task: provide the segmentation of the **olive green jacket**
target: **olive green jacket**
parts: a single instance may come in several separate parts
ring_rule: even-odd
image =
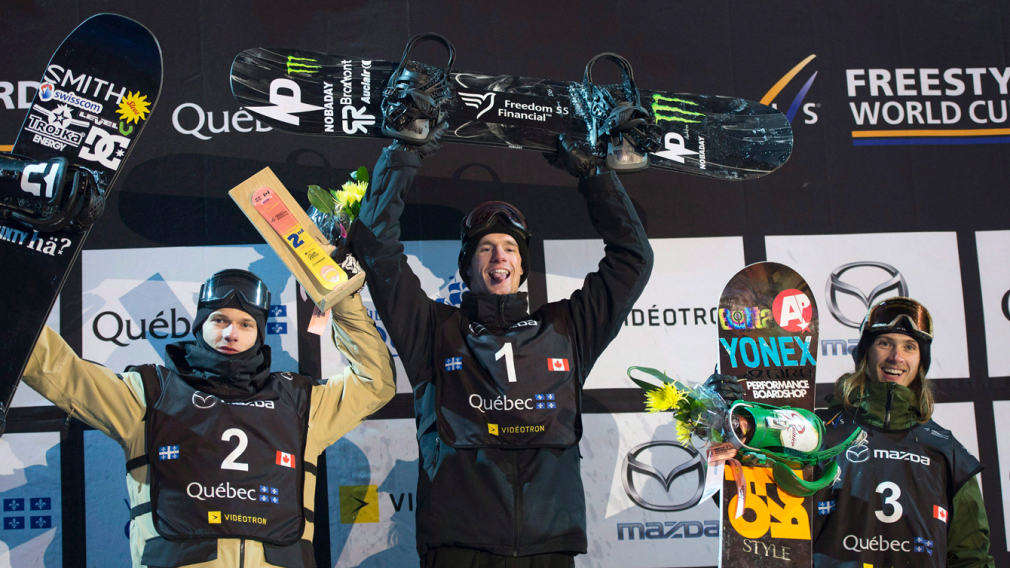
[[[987,517],[977,475],[961,487],[954,496],[951,522],[948,523],[947,554],[949,568],[995,568],[994,559],[989,555],[990,533]],[[886,391],[889,383],[868,382],[861,398],[854,402],[858,416],[861,420],[877,428],[901,430],[910,428],[922,420],[918,409],[918,398],[913,390],[895,384],[890,410],[886,408]],[[829,409],[828,416],[834,416],[843,410],[840,396],[836,392],[827,398]]]

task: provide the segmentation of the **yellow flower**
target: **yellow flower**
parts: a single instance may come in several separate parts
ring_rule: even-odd
[[[646,404],[648,410],[652,413],[676,409],[678,405],[683,399],[684,394],[671,383],[666,383],[662,387],[646,392],[647,399]]]
[[[676,425],[676,434],[677,440],[681,445],[686,446],[691,445],[692,435],[692,431],[685,422],[678,421]]]

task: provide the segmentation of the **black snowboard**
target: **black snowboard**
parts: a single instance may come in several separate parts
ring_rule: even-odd
[[[53,55],[42,76],[38,93],[14,144],[13,152],[41,162],[62,155],[69,165],[88,168],[103,176],[109,191],[144,128],[160,94],[162,79],[162,57],[158,42],[146,28],[133,20],[114,14],[99,14],[84,21],[67,37]],[[71,267],[78,257],[89,228],[69,229],[53,232],[39,232],[10,218],[0,224],[0,336],[0,436],[6,425],[6,416],[24,368]],[[22,193],[0,194],[0,203],[44,215],[47,208],[59,208],[61,199],[68,199],[65,186],[54,187],[45,170],[21,185]]]
[[[818,316],[814,297],[804,279],[788,266],[770,262],[760,262],[748,266],[736,274],[725,287],[719,302],[720,372],[745,380],[745,400],[780,406],[790,406],[813,411],[815,402],[815,377],[818,340]],[[770,468],[744,466],[746,509],[741,517],[736,517],[737,484],[730,476],[731,468],[726,465],[722,494],[720,568],[778,568],[812,566],[812,547],[811,532],[812,498],[795,497],[782,492],[772,480]],[[807,480],[812,472],[808,470],[804,472]]]
[[[381,137],[383,88],[399,63],[283,48],[255,48],[241,52],[232,63],[231,82],[233,94],[240,105],[257,114],[259,120],[278,130],[315,135]],[[793,142],[790,123],[782,113],[768,106],[738,98],[642,90],[641,101],[664,131],[663,149],[651,155],[651,167],[728,180],[745,180],[764,176],[784,164],[791,154]],[[449,128],[444,141],[554,152],[557,135],[564,132],[584,138],[588,136],[587,114],[577,95],[584,83],[454,71],[450,72],[453,97],[447,107]],[[618,93],[620,85],[605,86],[612,93]]]

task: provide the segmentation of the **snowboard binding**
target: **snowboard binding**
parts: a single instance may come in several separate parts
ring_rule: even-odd
[[[790,494],[802,497],[810,496],[833,483],[841,473],[837,462],[830,460],[851,446],[863,443],[867,435],[861,428],[856,428],[845,441],[831,448],[820,450],[824,434],[824,423],[813,413],[802,408],[780,407],[755,402],[737,401],[730,407],[725,432],[729,441],[738,450],[741,463],[772,468],[773,478],[776,484]],[[796,475],[793,470],[816,465],[822,462],[828,462],[818,479],[805,480]]]
[[[430,141],[432,125],[442,120],[442,104],[452,96],[449,78],[455,55],[454,47],[448,39],[438,34],[429,32],[416,35],[408,41],[400,63],[391,76],[383,93],[382,109],[383,115],[382,133],[386,136],[412,144],[423,144]],[[414,46],[425,41],[436,41],[448,49],[449,60],[445,69],[435,67],[409,60],[410,53]]]
[[[575,90],[573,100],[582,107],[589,120],[590,132],[590,142],[599,154],[603,154],[602,144],[606,144],[606,165],[618,173],[629,173],[643,170],[649,166],[649,153],[661,150],[663,130],[655,122],[653,115],[641,105],[640,93],[635,83],[631,65],[625,58],[615,53],[605,52],[596,56],[587,63],[581,88]],[[620,99],[609,90],[592,84],[592,67],[599,59],[606,59],[614,62],[621,68],[623,80],[620,86]]]
[[[22,155],[0,152],[0,221],[13,220],[37,232],[53,232],[67,229],[80,230],[88,228],[104,211],[107,185],[104,174],[91,169],[70,164],[65,157],[58,156],[45,161],[37,161]]]

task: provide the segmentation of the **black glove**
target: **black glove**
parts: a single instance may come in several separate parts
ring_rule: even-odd
[[[712,374],[705,382],[702,386],[711,388],[725,400],[729,405],[734,402],[743,398],[744,392],[744,388],[737,378],[733,376],[720,374]]]
[[[423,159],[435,153],[440,148],[440,139],[447,130],[448,126],[447,121],[443,120],[430,127],[430,137],[428,141],[419,145],[411,144],[402,140],[396,139],[390,144],[389,148],[393,150],[401,150],[410,151],[416,153]]]
[[[592,155],[585,144],[580,144],[573,140],[563,133],[557,139],[557,151],[553,153],[543,153],[550,165],[566,170],[572,175],[579,178],[589,177],[607,169],[603,158]]]

